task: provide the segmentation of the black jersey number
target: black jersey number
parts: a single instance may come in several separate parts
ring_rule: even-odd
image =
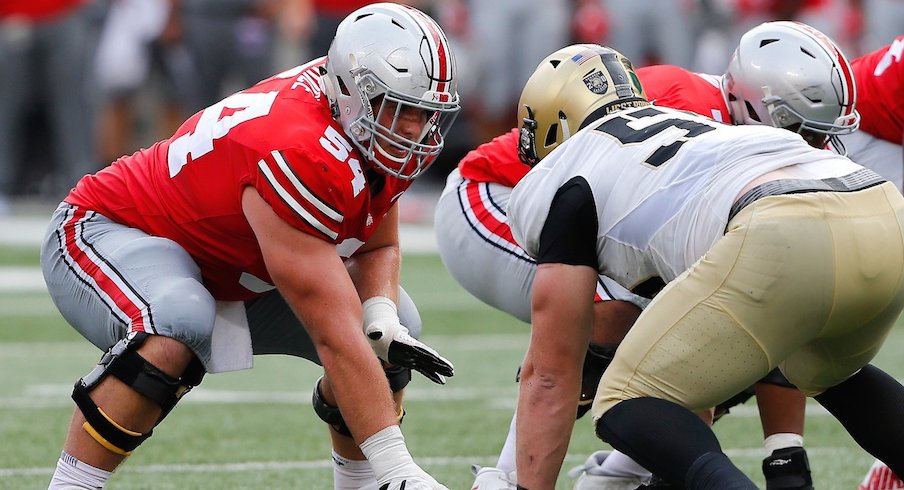
[[[644,162],[657,168],[672,158],[686,141],[701,134],[714,130],[715,126],[696,121],[677,118],[669,118],[650,124],[640,130],[629,127],[628,123],[635,121],[641,121],[647,117],[661,116],[667,113],[648,106],[647,108],[632,112],[628,115],[620,115],[608,120],[597,126],[595,130],[608,134],[616,138],[623,144],[637,143],[645,141],[668,128],[675,127],[685,130],[686,134],[676,137],[670,144],[665,144],[653,152]]]

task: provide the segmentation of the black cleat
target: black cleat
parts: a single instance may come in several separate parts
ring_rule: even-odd
[[[767,490],[813,490],[810,467],[806,451],[803,447],[790,447],[776,450],[763,461],[762,469],[765,477]]]

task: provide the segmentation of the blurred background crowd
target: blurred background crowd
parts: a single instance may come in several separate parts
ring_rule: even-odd
[[[339,21],[349,12],[372,1],[355,0],[0,0],[0,215],[12,212],[14,203],[31,200],[57,202],[82,175],[96,171],[121,156],[170,136],[188,116],[227,95],[271,75],[325,54]],[[439,185],[467,151],[516,125],[516,107],[521,88],[540,60],[560,47],[575,42],[603,43],[618,49],[639,66],[657,63],[675,64],[697,71],[721,75],[742,32],[766,20],[792,19],[808,23],[832,37],[851,59],[886,44],[904,31],[904,0],[416,0],[405,2],[432,14],[455,44],[464,109],[450,135],[443,155],[419,185]]]

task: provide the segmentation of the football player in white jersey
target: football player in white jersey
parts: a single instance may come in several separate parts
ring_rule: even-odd
[[[646,94],[656,105],[677,108],[735,124],[767,124],[801,133],[812,145],[823,147],[828,140],[857,129],[858,115],[853,109],[855,89],[849,64],[837,46],[821,32],[798,22],[767,22],[750,30],[742,39],[724,76],[695,73],[676,66],[658,65],[636,70]],[[464,288],[487,304],[530,322],[530,292],[536,264],[515,242],[507,225],[506,209],[511,190],[529,169],[517,156],[518,131],[513,130],[472,151],[450,176],[436,211],[437,240],[444,263]],[[717,407],[717,417],[756,393],[762,417],[767,458],[762,465],[770,490],[812,490],[812,485],[803,438],[805,397],[776,370],[755,385]],[[574,132],[569,123],[586,115],[597,101],[588,77],[596,59],[583,56],[589,45],[574,45],[562,49],[542,60],[521,98],[543,107],[559,96],[563,105],[551,114],[531,115],[536,124],[537,157],[541,157]],[[630,323],[619,328],[617,322],[632,321],[638,313],[617,317],[603,313],[625,301],[605,301],[611,299],[633,301],[629,295],[619,294],[620,287],[601,275],[594,309],[596,326],[590,342],[598,344],[600,331],[624,332]],[[588,479],[625,477],[625,487],[638,476],[636,465],[621,465],[624,456],[616,452],[603,459],[604,454],[595,454],[573,474],[581,476],[575,487],[584,488]],[[495,467],[476,468],[475,490],[503,489],[515,465],[513,424]],[[790,460],[787,464],[773,465],[775,459]],[[622,338],[612,333],[608,339],[616,342]],[[520,119],[527,116],[522,102]],[[614,488],[611,480],[605,488]]]
[[[508,208],[513,237],[540,264],[533,285],[531,343],[523,365],[518,408],[517,453],[519,487],[529,489],[554,487],[573,425],[583,357],[590,333],[591,299],[598,274],[605,274],[630,290],[663,288],[633,326],[601,380],[592,411],[598,436],[670,483],[694,489],[751,489],[757,486],[728,460],[708,426],[689,410],[702,410],[729,398],[779,366],[788,379],[834,414],[862,446],[900,472],[904,459],[898,448],[904,440],[904,425],[896,413],[904,403],[904,386],[869,364],[904,306],[904,196],[877,174],[831,152],[815,149],[793,133],[762,126],[726,126],[683,112],[653,107],[635,107],[640,91],[629,74],[615,71],[600,85],[608,102],[576,126],[584,128],[543,159],[514,189]],[[527,136],[519,143],[529,152],[536,142]]]

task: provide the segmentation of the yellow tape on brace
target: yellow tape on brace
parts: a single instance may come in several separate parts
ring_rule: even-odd
[[[114,453],[127,457],[131,455],[133,451],[126,451],[113,444],[102,436],[86,421],[82,426],[85,431],[100,444],[108,450]],[[111,419],[102,409],[98,408],[98,412],[109,422],[119,430],[128,435],[139,437],[143,434],[129,430],[123,427]]]

